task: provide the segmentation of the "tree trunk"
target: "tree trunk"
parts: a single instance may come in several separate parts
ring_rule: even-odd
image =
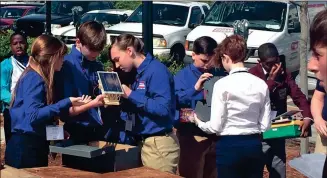
[[[300,15],[301,33],[300,42],[300,77],[301,75],[300,82],[301,89],[308,99],[308,87],[307,68],[307,55],[308,47],[307,49],[308,39],[308,19],[307,15],[308,9],[308,1],[303,1],[301,2]],[[301,154],[307,154],[309,150],[308,149],[308,138],[301,138]]]

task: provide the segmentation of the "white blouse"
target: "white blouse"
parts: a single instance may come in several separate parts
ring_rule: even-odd
[[[217,81],[214,86],[212,98],[210,121],[206,122],[199,121],[197,124],[200,129],[209,134],[226,135],[246,135],[264,132],[265,131],[270,128],[271,124],[270,112],[271,110],[268,86],[263,80],[247,72],[247,68],[237,68],[230,71],[229,75]]]

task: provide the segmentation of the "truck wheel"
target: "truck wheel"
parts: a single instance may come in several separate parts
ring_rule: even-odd
[[[183,62],[183,60],[186,54],[185,55],[185,50],[183,45],[181,44],[177,44],[175,45],[171,48],[170,55],[170,60],[172,61],[176,61],[178,64],[182,64]]]

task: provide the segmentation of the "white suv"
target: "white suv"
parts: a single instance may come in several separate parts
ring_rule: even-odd
[[[153,2],[153,53],[160,56],[162,55],[167,56],[176,61],[183,61],[185,55],[185,51],[184,44],[188,33],[200,23],[209,10],[210,6],[206,3],[192,2]],[[124,33],[128,33],[142,39],[142,5],[140,5],[131,15],[125,22],[112,26],[108,30],[111,42],[118,36]]]

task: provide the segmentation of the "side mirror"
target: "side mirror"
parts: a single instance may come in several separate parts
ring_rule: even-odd
[[[193,23],[191,25],[190,23],[188,27],[191,29],[193,29],[198,25]]]
[[[299,21],[294,21],[290,23],[288,28],[288,32],[291,33],[300,33],[301,31],[301,26]]]
[[[200,22],[202,22],[204,20],[205,16],[203,13],[200,18]]]
[[[129,17],[128,16],[127,14],[123,14],[122,18],[122,22],[127,21],[125,20]]]

